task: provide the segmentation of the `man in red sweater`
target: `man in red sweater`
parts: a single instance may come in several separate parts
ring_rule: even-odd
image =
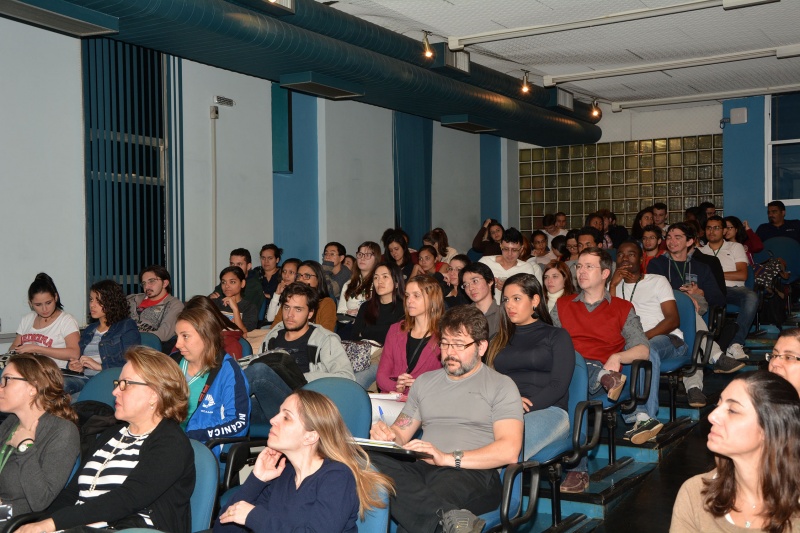
[[[590,396],[600,392],[601,387],[607,391],[609,399],[617,400],[627,379],[621,372],[623,364],[630,364],[636,360],[645,360],[649,358],[649,342],[643,330],[641,323],[630,302],[610,295],[605,286],[611,273],[612,260],[607,251],[595,247],[585,249],[580,253],[576,266],[578,285],[582,289],[579,295],[559,298],[551,314],[555,326],[563,327],[570,334],[576,351],[583,356],[587,364]],[[589,483],[588,472],[580,466],[574,471],[569,472],[561,487],[561,492],[581,492],[587,488]]]

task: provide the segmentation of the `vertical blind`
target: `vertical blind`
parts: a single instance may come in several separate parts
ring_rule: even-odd
[[[144,267],[154,264],[168,265],[168,258],[181,257],[181,253],[169,253],[168,215],[175,207],[168,198],[168,184],[175,186],[175,181],[170,179],[170,170],[176,167],[169,154],[168,137],[172,132],[167,118],[174,118],[174,65],[168,58],[158,52],[103,38],[82,41],[84,94],[87,233],[87,268],[89,285],[101,279],[113,279],[122,285],[126,293],[138,292],[138,273]],[[169,232],[174,235],[174,219]]]

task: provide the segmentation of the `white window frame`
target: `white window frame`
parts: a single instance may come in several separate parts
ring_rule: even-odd
[[[772,141],[772,118],[771,114],[772,108],[772,99],[774,95],[769,94],[765,96],[765,125],[765,205],[772,201],[777,200],[773,196],[773,174],[772,155],[774,146],[793,144],[800,144],[800,138],[777,141]],[[785,206],[800,206],[800,198],[792,199],[778,199],[783,202]]]

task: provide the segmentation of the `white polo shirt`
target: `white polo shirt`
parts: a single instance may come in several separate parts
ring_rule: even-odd
[[[749,262],[743,245],[737,242],[725,241],[720,249],[715,252],[708,244],[698,249],[705,254],[715,256],[719,259],[724,272],[736,272],[736,263],[742,262],[748,264]],[[725,279],[725,283],[727,287],[745,286],[745,281],[734,281]]]

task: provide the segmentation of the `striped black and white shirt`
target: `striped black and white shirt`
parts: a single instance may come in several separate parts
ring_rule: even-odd
[[[127,427],[125,427],[94,453],[80,472],[78,480],[79,498],[75,505],[83,504],[86,500],[97,497],[122,486],[128,476],[138,466],[140,449],[150,433],[138,436],[130,433]],[[153,525],[149,515],[143,513],[139,513],[149,526]],[[97,527],[106,527],[107,523],[95,523],[89,525]]]

